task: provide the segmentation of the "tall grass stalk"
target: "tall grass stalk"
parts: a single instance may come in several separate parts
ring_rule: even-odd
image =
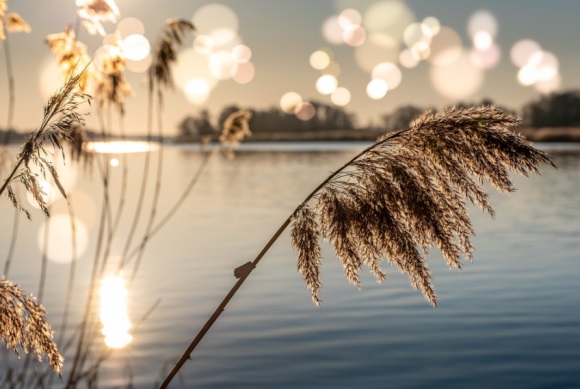
[[[248,262],[234,270],[237,281],[180,357],[159,388],[166,388],[173,379],[245,281],[277,239],[292,224],[292,242],[298,254],[298,267],[311,291],[313,302],[319,305],[320,236],[331,242],[339,259],[342,263],[347,280],[355,285],[360,286],[358,274],[362,267],[368,267],[381,283],[385,276],[379,265],[385,258],[409,276],[412,286],[421,290],[424,297],[435,306],[437,299],[431,283],[425,257],[432,246],[440,251],[450,267],[460,268],[462,256],[471,261],[472,249],[469,239],[473,232],[466,209],[466,200],[474,203],[493,215],[493,211],[482,188],[485,179],[501,191],[510,192],[514,190],[508,175],[509,169],[525,175],[538,171],[539,164],[552,163],[546,154],[534,148],[522,138],[509,131],[520,122],[494,107],[481,107],[465,109],[448,109],[439,114],[426,113],[413,122],[408,129],[386,135],[357,155],[333,173],[310,193],[281,225],[252,262]],[[316,202],[312,209],[309,202]]]

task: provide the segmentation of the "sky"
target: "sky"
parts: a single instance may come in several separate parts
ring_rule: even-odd
[[[198,31],[186,42],[175,70],[176,88],[166,95],[164,121],[167,134],[174,134],[181,119],[207,109],[214,117],[227,105],[256,108],[280,107],[306,120],[310,116],[309,101],[316,101],[339,106],[356,115],[359,125],[380,124],[380,117],[405,104],[438,108],[459,102],[477,102],[488,97],[498,104],[517,110],[543,93],[580,88],[580,0],[545,1],[541,0],[315,0],[239,0],[219,1],[169,0],[164,2],[149,0],[115,0],[120,14],[116,23],[103,22],[106,35],[129,25],[125,18],[137,18],[145,28],[141,33],[153,47],[167,18],[192,20]],[[44,38],[49,34],[58,33],[76,22],[77,8],[74,0],[7,0],[8,12],[17,12],[31,25],[31,33],[8,33],[8,42],[0,42],[0,128],[6,123],[8,100],[5,55],[9,44],[16,88],[14,127],[22,131],[34,128],[41,122],[43,105],[59,82],[59,73]],[[127,77],[135,94],[126,101],[125,131],[131,134],[144,134],[146,126],[146,73],[127,70]],[[92,56],[102,44],[103,37],[90,34],[81,27],[77,38],[87,44]],[[96,114],[92,112],[87,124],[97,126]],[[123,39],[134,32],[125,29]]]

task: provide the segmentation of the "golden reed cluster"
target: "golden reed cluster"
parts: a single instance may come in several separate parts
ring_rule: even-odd
[[[473,232],[465,202],[474,203],[494,215],[482,185],[487,180],[500,191],[511,192],[514,188],[509,178],[509,170],[524,174],[537,171],[540,164],[550,162],[546,154],[534,148],[521,137],[508,130],[519,123],[517,119],[492,106],[465,109],[451,108],[437,114],[425,113],[411,124],[410,129],[385,135],[375,144],[357,156],[327,180],[312,197],[312,207],[306,202],[295,211],[291,235],[292,243],[298,254],[298,268],[311,292],[313,301],[319,305],[321,252],[319,245],[321,238],[331,242],[348,280],[356,286],[360,286],[359,271],[367,266],[381,283],[386,277],[379,264],[384,260],[409,276],[412,285],[420,290],[430,303],[436,306],[437,300],[425,258],[432,247],[438,249],[449,266],[460,269],[462,256],[471,261],[473,249],[470,240]]]

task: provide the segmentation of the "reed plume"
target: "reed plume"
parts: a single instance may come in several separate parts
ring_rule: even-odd
[[[360,154],[326,182],[313,197],[313,211],[305,212],[301,208],[293,215],[292,242],[299,256],[298,268],[312,294],[313,302],[320,303],[318,295],[320,288],[318,255],[305,255],[305,252],[318,253],[320,247],[313,249],[315,230],[326,240],[330,241],[349,281],[359,287],[359,271],[367,266],[380,282],[386,278],[379,265],[385,260],[409,276],[412,285],[420,289],[427,300],[435,306],[437,302],[426,261],[429,250],[433,248],[439,250],[450,268],[461,268],[462,259],[472,260],[473,248],[470,241],[473,231],[466,206],[466,201],[476,204],[493,216],[493,212],[482,184],[487,181],[500,191],[511,193],[514,189],[509,177],[510,170],[526,175],[538,171],[538,165],[551,162],[546,154],[533,148],[529,143],[509,130],[519,123],[518,119],[507,115],[495,107],[477,107],[468,109],[450,108],[438,114],[427,112],[414,121],[407,130],[385,135],[375,144]]]
[[[82,22],[83,25],[89,34],[94,35],[98,34],[101,36],[105,36],[105,31],[102,23],[107,22],[116,23],[120,17],[120,13],[118,8],[114,1],[115,0],[76,0],[77,9],[77,13]]]
[[[166,388],[173,379],[245,281],[277,239],[291,225],[291,241],[298,254],[298,270],[305,280],[315,304],[320,304],[320,239],[330,241],[349,281],[360,286],[359,271],[366,266],[381,282],[386,277],[380,265],[384,259],[409,276],[412,287],[419,288],[430,304],[436,305],[437,301],[426,260],[429,250],[436,247],[451,268],[460,268],[462,258],[472,259],[471,237],[473,232],[466,206],[468,200],[493,215],[483,185],[486,180],[501,191],[512,192],[514,188],[509,178],[510,170],[526,175],[537,171],[541,164],[552,163],[545,153],[534,148],[523,138],[509,130],[520,121],[492,106],[470,108],[450,108],[438,114],[427,112],[414,121],[408,129],[384,135],[333,173],[313,190],[278,229],[254,259],[234,270],[237,281],[186,349],[158,388]]]
[[[87,48],[85,44],[77,40],[74,30],[69,26],[61,33],[49,34],[45,40],[51,51],[55,54],[57,63],[65,79],[69,78],[74,74],[75,69],[84,68],[85,70],[79,80],[79,87],[81,91],[86,91],[87,86],[92,70],[89,66],[91,60],[87,52]]]
[[[65,192],[60,182],[57,172],[49,159],[51,152],[47,149],[47,145],[51,145],[53,151],[61,151],[64,157],[63,142],[70,141],[74,128],[78,125],[84,125],[84,115],[78,112],[79,106],[85,103],[90,103],[91,97],[81,92],[77,88],[80,80],[83,76],[84,71],[79,71],[66,81],[63,87],[50,97],[47,104],[44,108],[44,116],[41,124],[35,131],[30,134],[17,157],[17,161],[13,169],[0,188],[0,195],[5,191],[15,207],[23,210],[19,199],[12,187],[13,182],[18,181],[23,184],[27,191],[31,193],[41,209],[48,215],[48,209],[44,198],[45,194],[42,190],[39,181],[40,176],[32,170],[35,166],[45,179],[50,174],[62,195],[66,198]],[[30,214],[26,210],[25,212],[30,219]]]
[[[155,58],[149,70],[149,87],[152,92],[155,82],[161,87],[173,87],[173,82],[171,64],[177,61],[177,50],[182,44],[187,33],[195,31],[194,25],[189,21],[178,19],[169,19],[165,21],[165,28],[155,51]]]
[[[28,295],[12,282],[1,277],[0,282],[0,337],[6,344],[6,348],[11,348],[16,355],[20,356],[20,348],[27,354],[32,351],[38,361],[42,361],[42,355],[46,356],[50,366],[60,375],[63,363],[63,358],[60,354],[53,339],[53,332],[45,317],[46,313],[44,307],[38,304],[33,297]]]

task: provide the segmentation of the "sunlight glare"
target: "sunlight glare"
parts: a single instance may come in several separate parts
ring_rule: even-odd
[[[102,332],[105,337],[104,342],[109,348],[119,349],[124,347],[131,342],[132,337],[129,333],[131,326],[128,315],[127,308],[127,292],[124,280],[119,276],[108,276],[101,280],[101,285],[99,289],[100,301],[100,319],[103,326]]]
[[[42,179],[38,179],[37,182],[39,187],[40,193],[40,197],[43,199],[47,206],[50,206],[54,202],[57,197],[57,189],[53,188],[49,181]],[[26,197],[30,205],[37,209],[41,209],[37,202],[33,195],[30,191],[26,191]]]

